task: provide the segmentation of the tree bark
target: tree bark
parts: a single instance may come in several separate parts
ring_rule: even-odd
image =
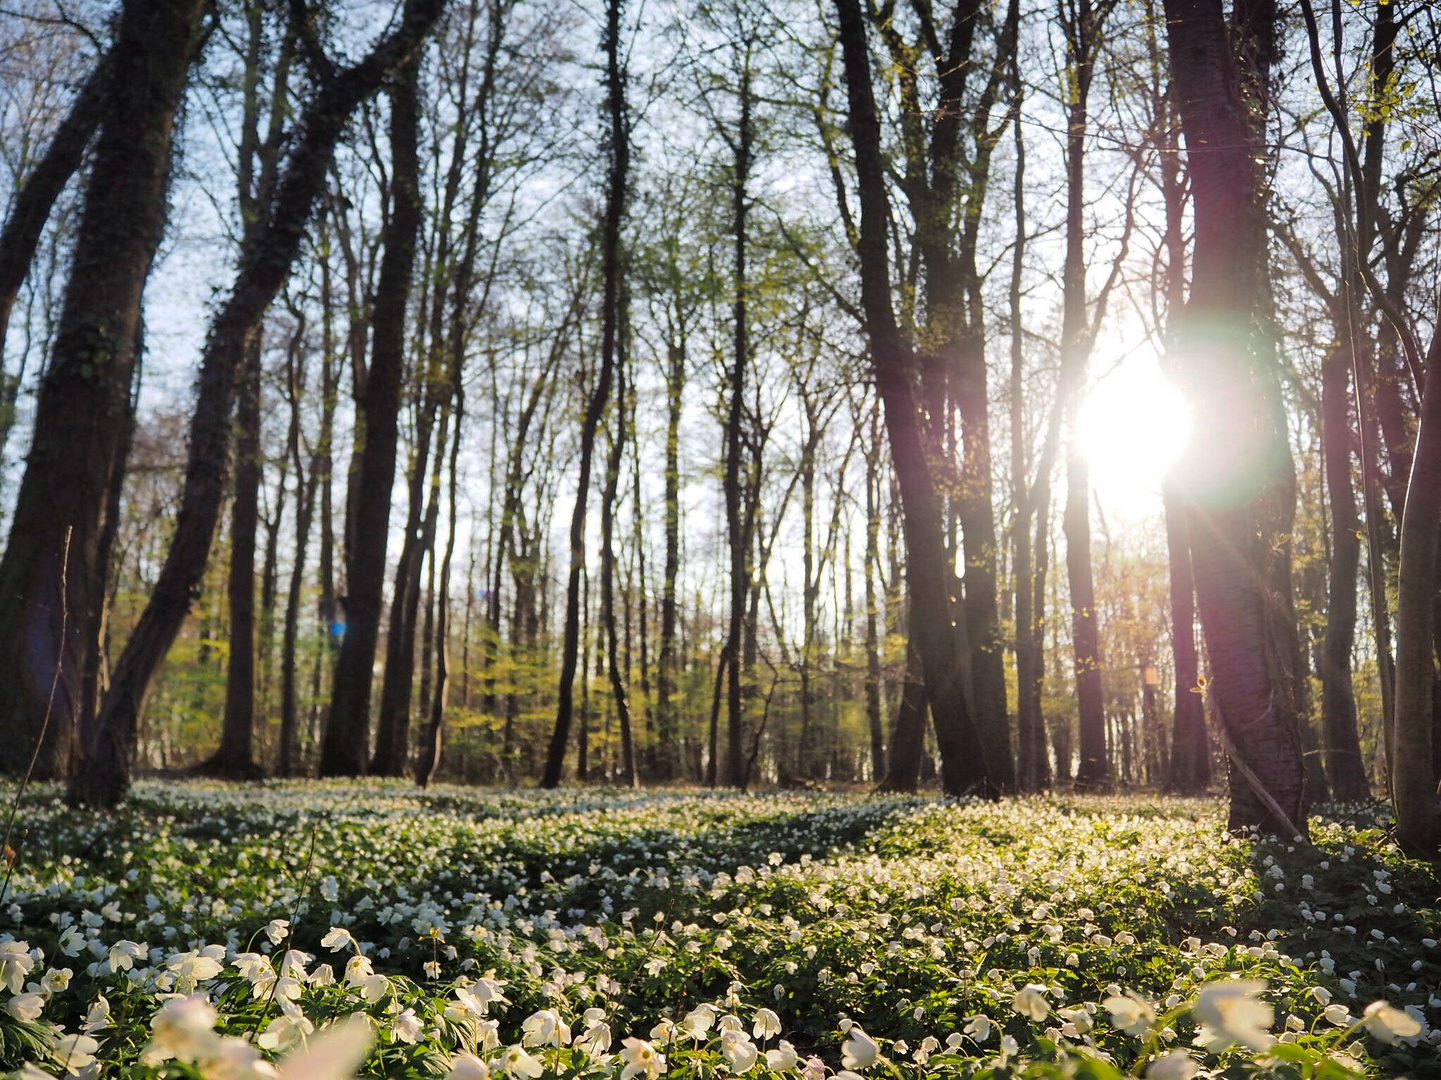
[[[908,560],[907,573],[911,599],[911,632],[916,642],[943,762],[943,784],[948,794],[994,793],[993,774],[967,700],[962,660],[957,648],[957,593],[955,577],[947,561],[939,503],[921,439],[911,373],[914,357],[901,336],[891,304],[887,246],[888,203],[864,20],[858,0],[836,0],[848,93],[851,134],[856,155],[861,211],[859,246],[863,306],[872,355],[872,367],[883,406],[892,459],[900,489]]]
[[[243,358],[236,412],[236,451],[235,490],[232,503],[229,576],[227,590],[230,613],[229,642],[225,700],[219,749],[200,766],[203,773],[245,779],[256,778],[260,772],[254,760],[253,735],[255,715],[256,651],[255,563],[261,469],[260,414],[261,347],[258,332],[251,337]]]
[[[365,770],[369,744],[370,702],[385,575],[391,498],[397,458],[398,424],[404,376],[408,308],[421,215],[418,151],[418,99],[419,51],[412,53],[399,70],[391,90],[390,144],[392,157],[391,212],[384,234],[384,247],[374,307],[372,352],[360,406],[364,424],[364,439],[354,497],[354,528],[347,560],[346,626],[337,662],[331,703],[323,738],[320,768],[321,776],[357,775]]]
[[[619,662],[615,591],[616,558],[614,548],[615,512],[627,427],[627,384],[625,334],[628,330],[627,322],[628,290],[622,285],[619,300],[620,305],[619,320],[622,335],[618,360],[616,400],[613,415],[614,426],[607,461],[601,508],[601,620],[606,639],[607,667],[619,725],[622,748],[622,784],[627,787],[639,787],[639,778],[635,755],[627,680],[628,672]]]
[[[85,673],[95,665],[113,527],[107,516],[111,493],[122,477],[128,450],[143,289],[165,225],[173,124],[195,49],[203,6],[198,0],[130,1],[121,10],[109,77],[98,75],[105,101],[56,337],[35,408],[32,445],[13,513],[10,536],[0,570],[0,728],[9,733],[0,752],[0,768],[15,774],[24,771],[35,751],[35,778],[57,778],[67,770],[79,720],[85,712]],[[24,236],[43,227],[41,212],[52,200],[37,182],[19,194],[25,219],[12,218],[14,247],[5,254],[28,265]],[[59,155],[49,185],[58,191],[88,140],[88,131],[76,130]],[[53,710],[47,705],[53,680],[56,684]],[[74,127],[84,129],[90,121],[83,115]]]
[[[1300,751],[1301,697],[1290,574],[1290,552],[1295,484],[1271,334],[1267,263],[1264,120],[1270,107],[1265,93],[1275,49],[1275,6],[1267,1],[1245,9],[1246,22],[1228,28],[1220,0],[1166,0],[1172,70],[1192,181],[1195,229],[1192,289],[1186,308],[1177,316],[1175,370],[1193,410],[1192,434],[1182,461],[1180,490],[1189,516],[1196,596],[1213,672],[1210,688],[1237,753],[1291,822],[1305,828],[1305,773]],[[1230,828],[1287,831],[1236,767],[1230,773]]]
[[[1361,527],[1352,484],[1351,442],[1353,430],[1350,419],[1348,381],[1354,364],[1350,346],[1337,343],[1322,362],[1322,443],[1326,488],[1331,510],[1331,551],[1328,569],[1327,615],[1321,654],[1320,675],[1326,775],[1334,798],[1345,803],[1369,797],[1369,785],[1358,739],[1356,704],[1351,671],[1357,613],[1357,596]]]

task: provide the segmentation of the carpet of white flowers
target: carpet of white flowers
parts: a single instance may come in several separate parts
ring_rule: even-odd
[[[41,1076],[319,1080],[356,1075],[471,1080],[725,1080],[920,1080],[925,1077],[1324,1077],[1441,1076],[1441,918],[1434,875],[1389,848],[1379,807],[1319,816],[1311,845],[1228,837],[1216,803],[1140,797],[1010,800],[995,804],[814,794],[506,793],[314,782],[250,786],[143,783],[117,816],[78,815],[44,793],[28,795],[12,841],[19,854],[0,900],[0,1069]]]

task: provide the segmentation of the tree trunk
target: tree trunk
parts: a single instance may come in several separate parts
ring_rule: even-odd
[[[560,782],[572,719],[574,682],[579,646],[579,592],[585,557],[585,522],[596,434],[609,397],[618,336],[622,230],[625,215],[630,151],[628,114],[625,93],[626,74],[621,53],[620,30],[621,0],[607,0],[603,47],[606,57],[606,104],[609,122],[608,145],[610,164],[602,233],[603,288],[601,365],[596,385],[588,402],[582,425],[580,469],[570,531],[570,561],[557,715],[540,786],[554,789]]]
[[[955,578],[947,561],[940,510],[922,443],[912,385],[913,354],[901,337],[891,304],[887,246],[888,202],[863,15],[858,0],[836,0],[848,93],[851,134],[856,155],[861,209],[859,244],[863,306],[872,355],[872,367],[883,406],[892,460],[900,488],[908,559],[907,573],[911,602],[911,630],[920,658],[943,763],[943,784],[948,794],[959,795],[979,791],[994,793],[993,774],[967,700],[962,660],[957,647],[957,596]]]
[[[1198,685],[1199,667],[1195,636],[1195,605],[1187,510],[1175,490],[1174,482],[1168,479],[1162,488],[1167,541],[1169,577],[1169,604],[1173,666],[1175,674],[1174,702],[1169,787],[1181,793],[1194,794],[1205,790],[1211,779],[1210,744],[1205,722],[1204,703]]]
[[[455,429],[452,438],[449,466],[448,517],[446,544],[441,563],[435,627],[435,680],[425,734],[422,740],[415,781],[422,788],[428,787],[440,767],[449,684],[449,591],[458,520],[458,490],[459,484],[458,461],[464,412],[464,384],[457,380],[455,384],[456,400],[454,414]]]
[[[622,283],[619,299],[620,307],[619,320],[622,337],[618,362],[616,402],[613,414],[614,422],[602,496],[601,549],[601,619],[606,639],[607,664],[614,703],[618,718],[622,747],[622,784],[627,787],[637,787],[638,783],[627,682],[628,671],[620,666],[615,608],[615,575],[614,526],[620,471],[624,452],[627,421],[626,352],[624,334],[628,331],[627,320],[628,291]]]
[[[1290,574],[1290,551],[1295,485],[1269,321],[1264,123],[1270,105],[1264,95],[1275,47],[1275,6],[1263,4],[1242,13],[1252,21],[1228,28],[1219,0],[1166,0],[1172,69],[1192,181],[1195,229],[1192,293],[1176,320],[1176,375],[1193,407],[1192,434],[1178,473],[1189,519],[1196,595],[1213,674],[1210,693],[1237,753],[1292,824],[1305,829],[1305,773],[1300,751],[1301,697]],[[1233,765],[1230,777],[1230,828],[1256,827],[1285,835],[1288,830]]]
[[[255,713],[256,654],[255,563],[259,491],[261,479],[260,402],[261,360],[260,334],[251,337],[243,358],[236,412],[236,452],[235,491],[232,504],[228,598],[230,611],[229,650],[221,742],[217,752],[200,766],[202,773],[248,779],[260,775],[254,759],[253,740]]]
[[[394,481],[407,333],[407,312],[421,212],[419,187],[417,90],[419,59],[417,51],[401,66],[391,90],[390,144],[393,159],[391,213],[384,234],[384,246],[374,308],[372,354],[358,410],[363,421],[364,439],[353,496],[353,529],[347,553],[345,624],[323,738],[320,766],[321,776],[353,776],[365,771],[369,746],[370,702],[386,565],[391,494]]]
[[[680,505],[679,431],[682,414],[686,353],[683,342],[672,342],[669,348],[669,366],[666,377],[667,403],[665,486],[665,549],[661,605],[661,619],[657,687],[657,723],[656,774],[658,779],[669,780],[675,777],[677,762],[678,720],[673,696],[677,688],[676,677],[677,661],[676,644],[678,617],[677,592],[680,550]]]
[[[1322,362],[1322,442],[1326,487],[1331,509],[1331,551],[1328,569],[1327,616],[1319,668],[1326,773],[1334,798],[1345,803],[1369,797],[1369,785],[1359,743],[1352,665],[1356,618],[1361,526],[1352,485],[1351,433],[1348,382],[1353,360],[1350,347],[1337,345]]]
[[[876,583],[880,557],[880,486],[879,402],[871,410],[866,458],[866,541],[863,570],[866,612],[865,646],[866,652],[865,698],[868,727],[870,732],[872,776],[876,783],[881,783],[887,775],[887,760],[882,717],[880,635],[880,604]]]
[[[12,516],[10,536],[0,570],[0,727],[10,734],[0,755],[0,768],[15,775],[25,771],[34,753],[36,778],[54,778],[65,772],[84,703],[85,672],[94,666],[106,590],[110,494],[123,474],[128,447],[143,290],[165,224],[174,114],[182,97],[204,5],[195,0],[130,1],[121,9],[110,78],[100,75],[105,101],[57,333],[35,407],[32,445]],[[29,263],[23,234],[42,228],[41,210],[53,201],[38,183],[21,191],[15,211],[41,219],[7,223],[8,256]],[[89,132],[74,131],[75,146],[64,146],[51,184],[58,193],[71,160],[81,156]]]
[[[1395,724],[1390,768],[1399,842],[1409,854],[1437,860],[1441,821],[1438,816],[1435,753],[1436,674],[1435,637],[1438,630],[1436,600],[1441,581],[1441,440],[1441,334],[1435,332],[1426,360],[1426,375],[1420,419],[1401,529],[1397,603]]]
[[[1091,551],[1089,467],[1079,442],[1078,419],[1091,347],[1090,320],[1087,313],[1084,214],[1084,155],[1088,124],[1088,98],[1104,12],[1098,12],[1088,0],[1078,0],[1074,4],[1062,2],[1060,18],[1065,31],[1068,75],[1066,163],[1067,186],[1066,245],[1063,275],[1062,357],[1061,406],[1066,413],[1069,443],[1066,462],[1067,500],[1063,515],[1079,725],[1080,764],[1075,779],[1082,788],[1105,789],[1112,782],[1112,766],[1106,751],[1104,699],[1099,638],[1099,619],[1095,601]]]

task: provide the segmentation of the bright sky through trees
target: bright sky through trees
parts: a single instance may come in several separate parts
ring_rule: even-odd
[[[1167,470],[1176,460],[1190,432],[1190,417],[1183,397],[1163,375],[1154,350],[1131,351],[1111,366],[1103,367],[1084,400],[1079,416],[1079,433],[1085,455],[1089,461],[1096,500],[1104,512],[1131,520],[1161,513],[1161,486]]]

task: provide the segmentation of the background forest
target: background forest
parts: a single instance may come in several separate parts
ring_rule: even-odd
[[[1135,785],[1199,792],[1233,760],[1248,760],[1279,805],[1236,810],[1261,790],[1232,772],[1233,823],[1297,822],[1309,803],[1395,789],[1423,807],[1414,837],[1434,839],[1437,498],[1421,422],[1435,357],[1438,11],[1419,1],[1222,5],[1128,0],[639,3],[540,0],[99,4],[27,0],[0,10],[1,312],[0,488],[9,540],[0,573],[0,765],[70,781],[80,802],[113,802],[134,771],[198,769],[221,776],[399,774],[480,783],[579,780],[737,785],[942,782],[948,792]],[[1215,69],[1230,106],[1203,114]]]

